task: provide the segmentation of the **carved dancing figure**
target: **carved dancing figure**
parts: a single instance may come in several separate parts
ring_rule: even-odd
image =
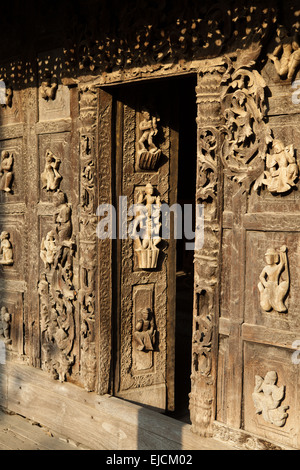
[[[3,151],[1,154],[0,175],[0,190],[2,190],[6,192],[11,192],[11,183],[13,178],[13,174],[12,169],[14,160],[13,155],[14,154],[11,154],[7,151]]]
[[[290,407],[280,405],[285,395],[285,386],[277,387],[277,381],[278,377],[276,371],[269,371],[264,378],[255,375],[256,384],[252,396],[256,411],[257,414],[262,414],[263,419],[267,422],[275,425],[281,428],[285,423],[288,416],[286,410]]]
[[[259,277],[260,281],[258,286],[260,293],[260,304],[262,309],[266,311],[274,310],[278,312],[286,312],[287,308],[284,303],[285,298],[289,288],[289,276],[287,256],[286,252],[287,250],[286,246],[281,246],[279,253],[273,249],[268,249],[265,255],[267,265],[263,269]],[[287,279],[279,282],[282,274],[285,271]]]
[[[43,237],[41,244],[41,248],[40,255],[45,265],[45,267],[51,267],[51,266],[54,262],[57,251],[55,231],[51,231],[47,233],[46,237]]]
[[[46,159],[44,171],[41,175],[42,187],[48,191],[53,191],[57,190],[60,184],[62,177],[58,171],[61,161],[60,159],[56,158],[54,154],[49,150],[47,150],[46,155]]]
[[[292,79],[294,75],[300,64],[300,47],[298,37],[298,35],[294,35],[293,37],[289,36],[287,31],[285,27],[281,25],[277,30],[277,35],[276,42],[279,43],[275,48],[272,54],[268,54],[268,56],[273,62],[276,70],[279,76],[284,79],[287,76],[288,79]]]
[[[285,147],[281,140],[275,139],[273,143],[274,154],[267,154],[266,164],[269,170],[264,172],[264,178],[261,182],[267,186],[270,192],[275,193],[284,193],[294,187],[299,174],[299,169],[294,154],[294,148],[292,144]]]
[[[13,263],[13,252],[12,245],[9,239],[10,239],[10,235],[7,231],[3,231],[0,236],[1,247],[0,248],[0,256],[1,256],[0,260],[0,264],[5,265],[12,265]]]
[[[137,349],[140,351],[152,351],[154,347],[155,339],[155,335],[156,333],[154,325],[154,320],[150,308],[146,308],[142,311],[141,318],[137,322],[135,326],[135,330],[133,334],[133,338],[137,345]]]
[[[153,137],[157,134],[158,130],[157,125],[159,118],[155,117],[151,117],[151,116],[148,110],[143,110],[142,113],[143,119],[141,122],[139,127],[142,132],[142,135],[139,140],[140,149],[143,151],[147,151],[154,152],[158,150],[156,146],[153,141]],[[145,142],[147,142],[147,147],[146,149]]]
[[[158,132],[157,124],[160,119],[154,116],[151,116],[148,110],[143,110],[142,113],[143,119],[140,123],[139,128],[142,134],[138,141],[140,149],[139,152],[139,167],[142,169],[154,170],[159,159],[161,154],[161,150],[156,146],[153,140],[154,136],[156,136]]]

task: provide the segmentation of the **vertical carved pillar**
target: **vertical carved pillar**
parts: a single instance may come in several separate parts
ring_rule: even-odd
[[[96,174],[96,149],[95,147],[97,123],[97,91],[87,87],[80,90],[80,181],[80,232],[79,245],[80,267],[80,290],[79,294],[80,310],[80,342],[81,346],[80,369],[81,377],[84,385],[87,390],[92,391],[97,387],[95,329],[96,279],[97,255],[96,220],[96,190],[95,186]]]
[[[215,65],[209,66],[201,70],[198,75],[197,96],[197,166],[196,203],[204,205],[204,245],[200,250],[196,250],[194,256],[195,275],[194,286],[193,335],[192,346],[192,371],[191,378],[190,411],[193,431],[204,436],[211,435],[211,423],[214,418],[216,378],[216,369],[219,292],[219,262],[221,231],[222,197],[222,183],[219,153],[220,149],[222,118],[220,107],[220,83],[225,70],[221,62]]]

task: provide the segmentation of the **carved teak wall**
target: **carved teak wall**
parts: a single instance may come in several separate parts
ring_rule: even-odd
[[[176,22],[176,29],[164,31],[139,24],[138,34],[107,39],[105,54],[102,40],[92,37],[75,45],[35,54],[27,61],[3,61],[0,70],[1,83],[5,83],[5,93],[1,95],[0,124],[0,285],[1,339],[9,359],[43,369],[50,379],[67,381],[100,394],[110,393],[146,404],[172,409],[174,380],[174,340],[177,328],[173,323],[174,244],[153,233],[148,211],[151,204],[174,203],[174,162],[178,155],[178,136],[174,129],[170,76],[190,73],[196,75],[197,131],[197,165],[195,202],[204,205],[204,245],[194,253],[194,297],[189,406],[193,432],[208,436],[213,435],[246,448],[263,449],[281,447],[300,448],[299,409],[299,364],[292,360],[295,341],[300,340],[299,305],[299,216],[300,208],[299,185],[300,109],[297,80],[300,72],[299,12],[290,1],[284,9],[280,2],[273,8],[252,6],[225,8],[202,12],[197,21]],[[100,219],[96,208],[101,204],[115,204],[120,196],[127,196],[129,204],[137,203],[141,211],[129,220],[137,229],[142,219],[147,239],[98,239],[96,230]],[[164,86],[150,80],[146,94],[127,92],[125,82],[150,78],[164,79]],[[133,19],[122,10],[119,18]]]

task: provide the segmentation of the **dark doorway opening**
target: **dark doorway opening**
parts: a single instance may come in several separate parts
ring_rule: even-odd
[[[178,165],[177,202],[184,209],[183,213],[190,209],[193,215],[192,226],[182,224],[183,238],[176,241],[176,317],[175,350],[175,410],[172,417],[186,422],[190,422],[188,406],[189,406],[189,395],[191,387],[191,355],[192,333],[193,305],[194,271],[193,257],[195,252],[187,248],[187,244],[194,241],[186,238],[190,235],[187,231],[194,232],[195,224],[194,216],[195,212],[196,176],[197,132],[196,119],[197,113],[195,87],[196,89],[196,75],[179,79],[179,91],[178,95],[179,103],[178,135],[179,133]]]

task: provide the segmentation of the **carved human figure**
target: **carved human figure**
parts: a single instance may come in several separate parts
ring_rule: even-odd
[[[11,192],[11,185],[13,177],[13,173],[12,171],[14,160],[13,154],[8,152],[9,151],[4,150],[1,154],[0,175],[0,189],[6,192]]]
[[[257,414],[262,414],[263,419],[267,422],[275,425],[281,428],[286,422],[288,415],[286,411],[289,407],[280,405],[285,396],[285,386],[278,387],[276,384],[278,379],[276,371],[270,371],[265,375],[265,379],[259,376],[255,376],[255,387],[252,396],[256,411]]]
[[[54,222],[57,228],[58,240],[61,243],[70,240],[72,233],[72,226],[71,215],[72,211],[70,206],[67,202],[66,194],[61,191],[57,191],[55,194],[55,204],[56,210],[54,218]]]
[[[145,109],[142,112],[143,119],[140,123],[139,127],[142,133],[142,134],[139,140],[140,150],[154,152],[158,150],[157,146],[153,143],[153,137],[158,133],[157,123],[160,119],[154,116],[151,116],[149,111]],[[145,143],[148,143],[146,148]]]
[[[55,257],[57,252],[56,237],[55,231],[52,230],[47,233],[46,237],[42,238],[40,255],[45,265],[45,267],[52,267],[50,266],[54,263]]]
[[[0,336],[6,344],[10,344],[11,343],[10,334],[10,330],[11,316],[6,307],[4,305],[1,309],[0,314]]]
[[[58,83],[56,78],[54,77],[48,76],[42,81],[41,85],[40,90],[42,98],[48,101],[49,99],[54,100],[56,96],[56,94],[58,87]]]
[[[286,312],[287,308],[284,303],[284,300],[287,294],[289,287],[289,274],[287,256],[286,252],[287,250],[286,246],[282,246],[279,251],[279,252],[271,248],[267,250],[265,257],[267,265],[263,269],[259,277],[260,281],[258,285],[260,293],[260,303],[262,310],[269,311],[273,310],[279,312]],[[285,280],[280,280],[283,272],[287,275]]]
[[[151,184],[149,182],[144,189],[138,193],[136,205],[137,209],[135,218],[133,222],[133,227],[134,249],[137,256],[139,268],[151,269],[156,268],[159,251],[156,245],[161,241],[161,237],[159,235],[160,225],[160,208],[161,206],[160,197],[153,195],[154,190]]]
[[[61,160],[56,157],[50,150],[47,150],[46,155],[45,162],[45,166],[44,170],[41,175],[42,187],[48,191],[53,191],[57,190],[60,184],[62,177],[58,171],[61,161]]]
[[[13,263],[13,250],[12,245],[10,241],[10,235],[7,231],[3,231],[0,236],[0,240],[1,244],[0,249],[0,264],[5,265],[12,265]]]
[[[289,36],[287,31],[285,27],[281,25],[277,30],[277,36],[276,41],[278,44],[274,49],[273,53],[267,55],[273,62],[276,70],[278,74],[281,78],[285,78],[292,79],[294,75],[300,64],[300,49],[298,37],[297,35],[292,36],[294,37]]]
[[[159,218],[161,203],[160,196],[154,196],[154,188],[149,182],[145,187],[144,191],[139,191],[138,196],[137,205],[141,205],[144,204],[145,209],[143,209],[141,214],[138,216],[145,219],[143,226],[145,227],[145,231],[142,237],[142,249],[151,248],[152,245],[158,244],[161,239],[158,235],[159,227]]]
[[[8,85],[3,81],[5,80],[0,80],[0,103],[3,108],[10,107],[12,106],[12,102],[13,92],[12,87]]]
[[[286,192],[295,186],[295,181],[297,180],[299,173],[299,169],[294,154],[294,149],[292,144],[285,147],[281,140],[275,139],[273,142],[273,154],[267,154],[266,163],[268,169],[264,174],[263,184],[267,186],[270,192],[275,193],[282,193]]]
[[[152,351],[154,347],[155,339],[155,334],[156,334],[153,316],[150,308],[146,308],[141,312],[141,316],[138,320],[135,326],[135,330],[133,334],[133,338],[136,344],[137,350],[142,351]]]

